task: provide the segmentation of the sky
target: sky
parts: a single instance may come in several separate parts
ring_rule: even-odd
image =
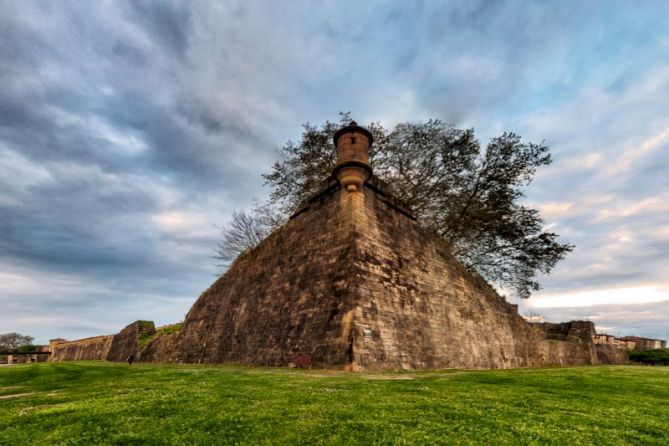
[[[541,278],[543,290],[521,304],[521,313],[537,313],[552,321],[589,319],[603,332],[669,339],[669,2],[566,1],[334,2],[210,1],[0,1],[0,224],[0,333],[14,331],[34,336],[39,343],[57,337],[72,339],[115,332],[136,319],[154,320],[157,325],[181,321],[196,298],[214,281],[218,270],[212,257],[220,231],[235,209],[246,209],[269,195],[261,177],[279,157],[279,147],[300,137],[302,124],[336,120],[340,111],[350,111],[358,123],[380,122],[386,126],[437,118],[462,128],[473,128],[483,144],[506,130],[551,147],[554,163],[538,171],[524,201],[540,210],[549,228],[577,247],[550,275]]]

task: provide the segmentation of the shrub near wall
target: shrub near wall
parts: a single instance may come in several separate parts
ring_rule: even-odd
[[[655,349],[653,350],[649,350],[638,352],[630,352],[629,356],[630,360],[637,362],[646,364],[661,365],[669,365],[669,349]]]

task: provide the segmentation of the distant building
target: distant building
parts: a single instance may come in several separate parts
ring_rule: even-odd
[[[615,338],[615,341],[619,347],[629,351],[631,351],[635,350],[636,344],[636,342],[631,340],[627,340],[619,338]]]
[[[638,351],[650,350],[653,349],[666,348],[666,340],[661,340],[649,338],[640,337],[636,336],[626,336],[619,339],[623,340],[621,341],[634,342],[635,344],[633,350]]]
[[[604,344],[617,345],[615,336],[603,333],[596,333],[594,336],[594,342],[597,344]]]

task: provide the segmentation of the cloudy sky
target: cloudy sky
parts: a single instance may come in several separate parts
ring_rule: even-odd
[[[459,127],[474,127],[482,142],[508,129],[533,142],[547,142],[556,162],[541,171],[528,191],[527,202],[541,209],[549,226],[578,248],[543,282],[544,290],[522,304],[522,311],[537,311],[553,321],[589,318],[607,333],[669,337],[669,2],[545,1],[386,2],[156,1],[0,1],[0,330],[32,334],[42,343],[53,337],[75,338],[114,332],[138,318],[161,323],[181,321],[195,299],[215,279],[216,264],[210,257],[219,236],[214,226],[226,223],[234,209],[244,209],[267,196],[260,174],[269,168],[284,141],[298,139],[303,122],[319,123],[349,109],[359,122],[380,121],[386,125],[438,117]]]

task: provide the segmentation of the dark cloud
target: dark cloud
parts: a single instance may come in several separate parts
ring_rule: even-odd
[[[169,2],[149,0],[127,1],[127,6],[130,13],[129,18],[134,22],[140,25],[151,37],[155,41],[169,53],[179,58],[183,63],[186,59],[189,42],[189,36],[192,31],[192,18],[188,3]]]

